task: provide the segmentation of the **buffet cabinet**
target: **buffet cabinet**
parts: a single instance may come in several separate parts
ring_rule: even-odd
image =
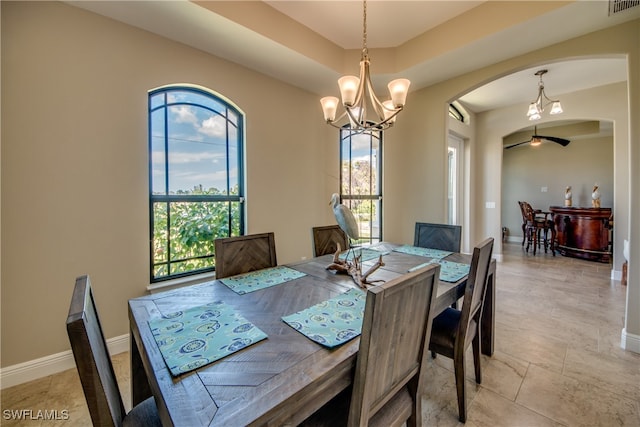
[[[562,207],[558,206],[550,207],[556,229],[556,248],[562,255],[610,263],[612,255],[610,245],[610,231],[613,225],[611,213],[611,208]]]

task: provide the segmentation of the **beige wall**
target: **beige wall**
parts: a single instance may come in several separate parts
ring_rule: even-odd
[[[69,349],[64,323],[75,277],[85,273],[91,274],[107,338],[128,333],[127,299],[143,294],[149,282],[148,209],[147,91],[161,85],[186,82],[208,87],[233,100],[246,114],[246,141],[248,232],[275,231],[278,261],[284,264],[311,255],[310,227],[334,221],[328,204],[331,192],[336,191],[338,170],[336,132],[323,123],[317,96],[155,35],[60,3],[2,2],[2,313],[2,366],[9,366]]]
[[[517,201],[527,201],[536,209],[548,211],[550,206],[563,206],[566,185],[572,185],[573,206],[591,207],[591,195],[594,183],[598,183],[601,196],[601,207],[613,208],[613,175],[613,137],[598,137],[573,140],[566,148],[554,143],[544,143],[537,147],[532,147],[527,144],[504,151],[502,166],[502,183],[501,212],[502,224],[509,229],[509,236],[518,241],[522,240],[522,217]],[[547,192],[542,192],[542,188],[546,188]]]
[[[128,333],[127,299],[143,294],[148,283],[148,221],[147,90],[166,84],[186,82],[212,88],[233,101],[246,113],[248,232],[275,231],[279,263],[286,263],[311,255],[310,226],[334,222],[328,206],[329,194],[338,189],[337,131],[323,123],[317,96],[191,48],[60,3],[2,2],[2,218],[2,367],[6,367],[69,349],[64,326],[73,281],[78,274],[91,274],[107,337]],[[415,220],[444,220],[447,103],[468,90],[505,73],[550,60],[577,55],[612,53],[612,48],[630,56],[630,112],[636,118],[640,109],[640,78],[638,21],[603,32],[510,60],[410,94],[406,111],[398,118],[397,127],[385,134],[384,213],[385,240],[411,243]],[[485,216],[484,200],[498,201],[496,212],[500,212],[501,148],[498,139],[483,136],[488,118],[478,117],[468,143],[468,188],[470,245],[487,235],[499,236],[500,220]],[[616,127],[615,202],[631,226],[632,254],[639,253],[638,197],[629,203],[629,195],[640,180],[638,168],[619,167],[625,148],[629,164],[639,165],[639,125],[631,121],[626,144],[618,144],[618,132],[627,132],[624,126]],[[630,265],[629,299],[635,303],[628,308],[627,330],[640,336],[640,265]]]

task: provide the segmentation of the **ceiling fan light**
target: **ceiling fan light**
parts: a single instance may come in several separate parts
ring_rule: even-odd
[[[538,137],[532,137],[531,142],[530,140],[530,145],[533,146],[538,146],[542,143],[542,139]]]
[[[360,83],[360,79],[355,76],[350,75],[341,77],[338,81],[338,84],[341,92],[342,102],[344,106],[352,106],[355,102],[356,97],[357,95],[358,87]]]
[[[339,100],[335,97],[329,96],[321,99],[320,102],[322,106],[324,117],[326,122],[331,122],[335,120],[337,108]]]
[[[549,114],[553,115],[562,113],[563,111],[560,101],[554,101],[552,105],[552,107],[549,113]]]
[[[388,84],[388,88],[391,96],[391,101],[394,108],[399,108],[405,105],[407,95],[410,84],[410,80],[401,78],[402,79],[396,79],[392,81]]]

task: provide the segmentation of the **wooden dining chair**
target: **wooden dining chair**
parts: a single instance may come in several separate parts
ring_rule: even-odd
[[[556,234],[554,221],[549,218],[550,212],[544,212],[538,209],[533,209],[531,205],[527,202],[520,202],[523,214],[523,223],[524,235],[527,241],[526,252],[532,246],[534,255],[542,242],[545,252],[550,247],[555,257],[554,245]]]
[[[348,238],[345,232],[337,225],[331,225],[329,226],[320,226],[312,228],[313,252],[313,256],[316,257],[328,254],[334,254],[337,250],[337,244],[339,244],[342,250],[347,250],[349,246]]]
[[[401,426],[406,422],[409,427],[422,425],[422,399],[426,382],[424,367],[428,357],[428,344],[434,311],[440,265],[432,265],[368,289],[353,386],[346,389],[301,424],[303,426]]]
[[[277,266],[274,232],[224,238],[215,240],[215,260],[216,278],[220,279],[223,278],[253,271]]]
[[[480,324],[485,293],[494,240],[493,238],[487,238],[474,249],[469,273],[465,289],[461,311],[450,307],[434,318],[429,347],[434,357],[436,353],[453,359],[459,412],[459,420],[464,423],[466,419],[465,353],[468,346],[472,344],[476,383],[481,384],[480,346],[481,342],[481,334]]]
[[[415,227],[414,246],[441,250],[453,252],[460,252],[461,246],[461,225],[440,224],[416,222]]]
[[[89,277],[85,275],[77,278],[75,284],[66,324],[68,336],[92,421],[94,426],[161,426],[155,399],[151,397],[137,405],[128,413],[126,413],[118,386],[117,381],[97,312]]]

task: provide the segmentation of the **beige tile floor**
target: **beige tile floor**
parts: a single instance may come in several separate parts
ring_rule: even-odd
[[[481,385],[475,385],[471,362],[468,371],[468,426],[606,426],[640,426],[640,354],[622,351],[619,346],[623,320],[626,289],[619,282],[610,280],[610,265],[539,253],[535,256],[523,252],[519,243],[505,244],[504,259],[497,266],[496,351],[492,358],[482,358],[483,380]],[[2,390],[0,425],[6,426],[88,426],[90,420],[76,371],[68,371]],[[429,373],[431,378],[425,398],[423,418],[426,426],[458,426],[456,395],[451,361],[440,356],[430,362]],[[18,421],[5,419],[6,410],[32,409],[34,415],[40,410],[68,410],[68,420],[48,421],[40,420]],[[128,352],[113,357],[126,408],[130,403]]]

